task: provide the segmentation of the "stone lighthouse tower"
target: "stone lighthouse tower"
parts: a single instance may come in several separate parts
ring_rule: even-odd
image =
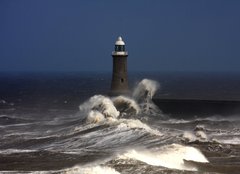
[[[128,85],[127,66],[127,61],[128,53],[125,49],[125,44],[121,37],[118,37],[117,41],[115,43],[115,49],[112,53],[113,61],[113,70],[112,74],[111,91],[111,95],[127,94],[129,92],[128,89]]]

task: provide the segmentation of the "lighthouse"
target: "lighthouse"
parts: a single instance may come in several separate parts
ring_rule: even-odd
[[[118,37],[117,41],[115,43],[115,48],[113,52],[112,53],[113,62],[112,79],[111,86],[111,90],[110,94],[113,95],[128,94],[128,85],[127,66],[127,61],[128,53],[125,49],[125,44],[121,37]]]

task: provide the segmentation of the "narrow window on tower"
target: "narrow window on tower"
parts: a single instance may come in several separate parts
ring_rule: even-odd
[[[122,79],[121,77],[121,83],[125,82],[124,81],[123,77]]]

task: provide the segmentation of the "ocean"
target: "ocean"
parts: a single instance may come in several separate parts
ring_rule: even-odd
[[[163,112],[160,105],[154,104],[154,98],[171,99],[216,100],[240,101],[240,74],[232,73],[187,73],[141,72],[129,73],[129,84],[131,91],[129,96],[108,96],[111,82],[111,73],[106,72],[32,73],[0,73],[0,173],[20,173],[95,174],[119,174],[196,173],[226,173],[237,174],[240,170],[240,113],[220,115],[216,114],[205,116],[197,113],[191,116],[181,113],[173,115]]]

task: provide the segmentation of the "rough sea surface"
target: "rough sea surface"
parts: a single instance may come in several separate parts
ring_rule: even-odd
[[[109,90],[111,75],[107,73],[55,74],[19,74],[2,74],[0,80],[0,173],[65,173],[96,174],[100,173],[109,174],[137,174],[146,173],[150,174],[165,173],[226,173],[237,174],[240,170],[240,118],[238,114],[226,116],[216,115],[205,117],[196,115],[186,118],[182,115],[175,117],[166,114],[161,111],[161,106],[156,106],[152,101],[152,97],[173,98],[191,97],[196,99],[201,98],[222,99],[240,99],[240,84],[238,76],[219,75],[209,76],[198,74],[192,75],[180,74],[132,74],[130,79],[131,95],[110,97],[107,94]]]

